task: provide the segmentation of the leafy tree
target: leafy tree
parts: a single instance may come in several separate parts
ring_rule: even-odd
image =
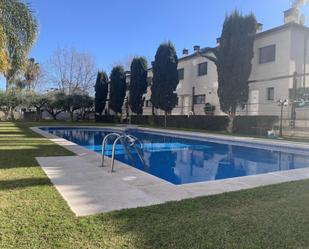
[[[9,119],[14,120],[14,112],[18,106],[22,104],[22,96],[21,92],[17,91],[10,91],[8,92],[4,92],[6,93],[1,92],[0,97],[0,109],[4,112],[5,116],[5,119],[11,118]]]
[[[36,120],[39,121],[40,121],[42,116],[42,112],[46,107],[47,104],[49,100],[47,96],[45,95],[35,93],[31,93],[26,96],[26,98],[27,104],[29,108],[34,107],[36,110]]]
[[[133,112],[138,114],[142,114],[143,110],[143,101],[144,103],[143,94],[146,92],[147,88],[147,62],[145,58],[143,57],[135,57],[132,61],[130,69],[131,73],[130,77],[129,94],[129,104],[132,111]]]
[[[23,71],[27,60],[27,55],[30,49],[35,41],[37,33],[38,28],[36,20],[32,11],[28,5],[22,1],[18,0],[2,0],[0,7],[0,23],[4,29],[5,37],[6,37],[5,50],[7,51],[10,68],[4,74],[7,84],[6,88],[8,89],[12,79],[20,72]]]
[[[99,71],[97,75],[97,78],[95,86],[95,113],[98,113],[100,117],[101,116],[103,111],[105,108],[108,92],[108,78],[107,74],[103,71]]]
[[[112,70],[110,77],[110,106],[113,111],[117,114],[122,112],[122,108],[126,91],[126,81],[125,74],[124,70],[122,66],[115,66]]]
[[[82,99],[81,95],[77,94],[75,94],[65,95],[64,100],[63,107],[65,111],[69,112],[70,116],[70,120],[73,121],[74,119],[74,112],[79,109],[81,108],[81,103]]]
[[[65,111],[69,112],[70,116],[70,120],[73,121],[74,119],[74,114],[77,110],[81,110],[82,115],[84,118],[86,110],[92,108],[93,104],[93,100],[92,98],[88,96],[83,94],[79,94],[75,93],[76,94],[66,95],[64,98],[63,103],[63,107]]]
[[[243,16],[237,11],[233,11],[231,15],[227,16],[224,22],[219,46],[208,50],[208,52],[212,52],[214,56],[209,55],[205,56],[216,64],[218,75],[218,98],[219,96],[221,110],[228,114],[230,118],[230,124],[228,130],[232,132],[232,127],[237,107],[243,107],[247,101],[249,89],[248,80],[251,73],[253,53],[254,36],[256,32],[257,23],[254,14]]]
[[[93,110],[94,104],[94,100],[91,96],[87,95],[82,95],[81,102],[81,108],[79,110],[79,118],[83,120],[87,119],[87,116],[89,119],[89,112],[90,114]]]
[[[7,117],[7,101],[5,92],[1,91],[0,92],[0,111],[4,112],[5,116],[5,120]]]
[[[35,62],[35,60],[34,58],[30,58],[27,63],[26,68],[24,75],[25,80],[28,86],[28,90],[31,90],[32,84],[38,77],[40,73],[40,67],[39,63]]]
[[[178,66],[178,60],[175,49],[172,43],[168,42],[169,43],[162,43],[157,50],[153,64],[153,83],[151,89],[152,94],[151,96],[151,100],[154,107],[164,110],[165,114],[165,127],[166,125],[166,118],[168,112],[169,114],[176,105],[178,100],[177,95],[175,92],[177,86],[179,82],[178,77],[177,64]]]
[[[55,92],[57,93],[51,93],[46,96],[47,97],[47,101],[45,105],[45,110],[52,116],[54,120],[57,120],[57,116],[61,113],[64,112],[64,108],[65,94],[64,94],[60,92]]]

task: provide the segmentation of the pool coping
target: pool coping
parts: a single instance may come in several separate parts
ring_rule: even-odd
[[[108,167],[100,167],[101,160],[98,154],[72,142],[56,136],[40,129],[46,127],[105,129],[117,130],[122,131],[126,129],[136,129],[144,131],[174,135],[181,135],[189,138],[212,139],[243,144],[260,146],[264,144],[271,147],[290,148],[298,150],[302,153],[309,150],[309,146],[303,143],[295,142],[277,141],[246,137],[232,137],[224,135],[204,134],[206,133],[184,131],[164,130],[141,127],[83,126],[39,126],[29,128],[33,131],[76,154],[75,156],[57,157],[40,157],[36,158],[42,168],[58,191],[66,201],[73,212],[78,216],[82,216],[122,209],[145,206],[185,199],[247,189],[280,183],[300,180],[309,179],[309,168],[305,168],[271,172],[267,173],[226,179],[184,184],[180,185],[175,185],[162,179],[115,160],[115,172],[111,174]],[[110,158],[106,156],[106,164],[110,165]]]

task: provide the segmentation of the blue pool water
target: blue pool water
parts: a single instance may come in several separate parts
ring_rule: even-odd
[[[308,167],[309,165],[309,154],[301,153],[290,153],[281,151],[278,149],[274,151],[245,146],[232,145],[224,142],[202,141],[191,138],[183,138],[175,136],[151,132],[146,132],[135,129],[129,129],[124,132],[130,134],[136,137],[142,142],[145,161],[145,166],[141,161],[136,153],[132,150],[133,162],[125,153],[121,145],[117,145],[115,159],[125,163],[148,173],[175,184],[181,184],[214,180],[266,173],[276,171]],[[44,130],[80,145],[90,150],[101,153],[103,137],[107,134],[114,131],[110,129],[86,128],[69,128],[41,128]],[[106,147],[106,155],[111,156],[111,140]]]

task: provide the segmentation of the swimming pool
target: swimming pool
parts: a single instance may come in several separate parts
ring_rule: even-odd
[[[132,151],[133,160],[126,155],[121,145],[117,145],[115,159],[143,171],[177,185],[182,184],[208,181],[260,174],[278,171],[309,167],[309,153],[305,150],[294,150],[290,148],[272,147],[249,143],[239,144],[228,141],[203,138],[182,136],[164,133],[165,132],[153,132],[136,129],[126,129],[122,132],[135,136],[142,142],[145,164],[142,163],[137,154]],[[88,149],[101,154],[103,136],[116,131],[112,129],[102,128],[79,128],[57,127],[40,128],[41,129],[75,143]],[[111,140],[106,147],[106,155],[111,156]]]

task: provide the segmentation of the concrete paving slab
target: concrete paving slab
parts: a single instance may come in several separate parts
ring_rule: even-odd
[[[115,173],[112,174],[101,168],[88,162],[83,158],[76,156],[71,157],[59,157],[37,158],[44,171],[48,176],[59,192],[67,202],[74,213],[79,216],[84,215],[89,215],[94,213],[147,205],[162,203],[162,201],[154,196],[146,193],[141,189],[135,187],[118,177]]]

